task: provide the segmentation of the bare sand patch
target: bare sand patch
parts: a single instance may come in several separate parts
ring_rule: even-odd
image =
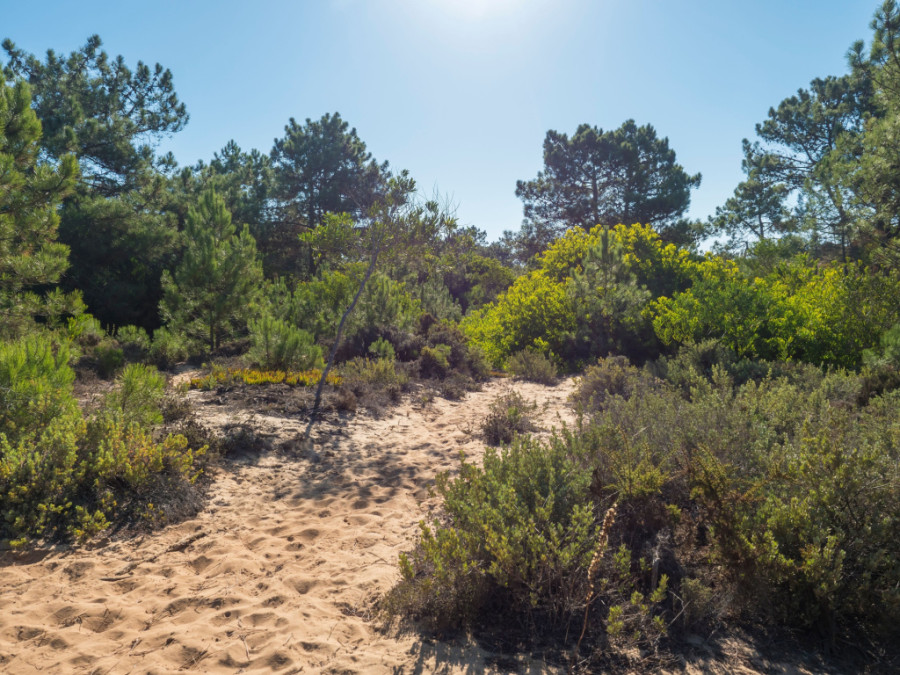
[[[458,468],[460,451],[477,461],[484,451],[477,430],[492,400],[511,384],[499,379],[459,401],[437,400],[420,406],[407,401],[379,419],[362,412],[340,423],[324,422],[317,431],[315,452],[300,452],[303,419],[254,413],[227,405],[210,404],[213,395],[190,392],[202,422],[216,429],[242,423],[270,439],[274,451],[229,462],[216,475],[207,508],[197,516],[150,535],[113,541],[102,546],[21,554],[3,553],[0,563],[0,671],[12,673],[133,673],[202,672],[456,673],[507,672],[493,667],[498,657],[467,641],[435,642],[413,635],[386,635],[370,619],[372,600],[398,581],[397,555],[412,546],[419,522],[436,503],[428,494],[436,473]],[[574,386],[568,379],[555,387],[515,383],[526,400],[537,402],[540,424],[547,429],[573,419],[566,401]],[[546,672],[546,665],[519,657],[519,672]]]

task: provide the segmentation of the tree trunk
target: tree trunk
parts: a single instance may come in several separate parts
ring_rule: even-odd
[[[327,376],[332,368],[342,335],[346,321],[356,305],[376,265],[379,252],[377,248],[373,253],[368,267],[357,291],[349,307],[345,310],[339,323],[335,339],[329,354],[328,359],[317,386],[314,402],[309,421],[304,438],[304,443],[309,444],[313,427],[317,419],[322,394]]]

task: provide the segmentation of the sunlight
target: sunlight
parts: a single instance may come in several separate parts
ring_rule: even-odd
[[[504,16],[513,12],[523,4],[521,0],[430,0],[429,4],[448,14],[467,21],[479,21]]]

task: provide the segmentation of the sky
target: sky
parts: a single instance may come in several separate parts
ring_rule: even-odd
[[[159,62],[173,72],[175,89],[191,116],[184,130],[163,141],[159,149],[172,152],[182,166],[208,160],[229,141],[268,153],[291,117],[301,121],[337,111],[355,129],[375,158],[396,170],[408,169],[425,195],[437,193],[456,206],[459,223],[483,228],[492,240],[522,224],[522,203],[515,195],[515,181],[533,179],[542,167],[542,142],[549,129],[571,134],[582,122],[613,130],[629,119],[653,125],[660,137],[667,137],[679,163],[690,173],[702,173],[702,186],[693,192],[689,217],[705,219],[730,196],[741,177],[741,139],[754,137],[754,125],[764,119],[768,110],[816,77],[846,73],[845,53],[854,40],[870,38],[869,23],[879,4],[878,0],[523,0],[159,0],[155,2],[44,0],[37,5],[16,0],[0,0],[0,36],[35,54],[72,52],[97,33],[109,55],[123,55],[128,64]]]

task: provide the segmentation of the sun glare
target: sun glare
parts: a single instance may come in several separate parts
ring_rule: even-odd
[[[478,21],[503,16],[515,11],[516,7],[522,4],[521,0],[433,0],[429,3],[447,14],[467,20]]]

